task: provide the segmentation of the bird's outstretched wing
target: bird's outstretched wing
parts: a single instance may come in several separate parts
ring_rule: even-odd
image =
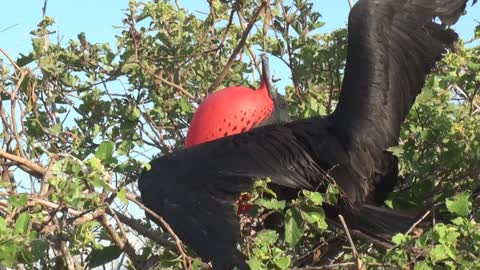
[[[339,137],[350,153],[350,162],[354,170],[365,179],[370,179],[372,173],[387,174],[391,167],[392,161],[385,152],[388,148],[397,144],[401,126],[424,84],[426,76],[441,57],[457,38],[457,34],[443,25],[433,22],[434,18],[439,17],[443,19],[445,24],[451,24],[457,21],[464,11],[467,0],[360,0],[351,10],[348,26],[348,49],[344,80],[338,104],[332,116]]]
[[[318,118],[277,126],[262,127],[243,133],[202,144],[153,160],[149,171],[144,171],[139,179],[139,187],[144,204],[166,219],[178,235],[204,259],[212,261],[217,269],[227,269],[234,265],[247,269],[241,252],[237,251],[237,244],[241,241],[238,221],[232,206],[238,193],[251,190],[253,177],[270,177],[275,184],[300,189],[315,189],[324,175],[319,166],[306,151],[308,136],[302,133],[311,130],[313,138],[323,136],[322,119]],[[325,141],[326,146],[332,146]]]

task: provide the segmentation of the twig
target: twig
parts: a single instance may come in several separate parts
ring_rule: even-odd
[[[111,205],[107,205],[107,209],[109,213],[111,213],[114,219],[117,224],[122,235],[126,242],[127,241],[128,241],[127,235],[125,231],[119,218],[110,206]]]
[[[0,29],[0,33],[3,32],[4,32],[19,25],[20,24],[16,24],[12,25],[8,27],[1,30]]]
[[[139,202],[134,194],[128,192],[126,196],[129,201],[130,201],[134,202],[138,207],[146,212],[157,220],[172,237],[174,240],[176,244],[177,248],[181,255],[185,269],[190,269],[191,267],[191,259],[185,252],[183,247],[182,242],[167,222],[161,217],[153,211],[145,206],[145,205]]]
[[[21,71],[20,67],[16,64],[16,63],[9,55],[6,51],[1,48],[0,47],[0,52],[5,56],[14,67],[16,70]]]
[[[218,47],[223,47],[224,42],[231,26],[233,21],[233,17],[236,10],[239,4],[239,1],[237,0],[232,5],[232,9],[230,15],[229,20],[226,27],[224,32],[220,40],[220,46]]]
[[[100,220],[102,224],[105,228],[109,234],[112,238],[112,239],[118,247],[122,250],[124,250],[125,246],[125,242],[123,241],[122,240],[113,227],[109,221],[106,215],[102,215],[100,219]]]
[[[115,215],[117,215],[119,220],[124,224],[128,226],[136,231],[141,235],[149,239],[162,246],[173,250],[176,249],[176,245],[162,237],[161,236],[158,232],[154,232],[148,229],[138,221],[125,215],[118,211],[114,210],[113,210]],[[110,215],[114,214],[110,212],[106,212]]]
[[[268,3],[268,0],[263,0],[260,5],[255,12],[249,23],[246,28],[243,32],[240,40],[238,44],[234,49],[229,59],[220,74],[207,90],[207,94],[213,92],[220,84],[223,80],[227,74],[237,56],[245,44],[247,38],[261,11],[265,8]]]
[[[291,44],[288,39],[289,35],[289,31],[292,20],[293,17],[288,15],[288,12],[286,7],[282,4],[281,3],[281,7],[283,14],[284,17],[287,18],[285,22],[284,33],[283,33],[286,45],[286,50],[288,57],[288,64],[285,60],[285,62],[290,69],[291,74],[291,78],[293,83],[296,95],[300,98],[302,97],[302,96],[298,80],[297,79],[294,68],[294,64],[293,60],[294,58],[292,49]]]
[[[75,270],[75,263],[73,258],[70,252],[65,240],[61,239],[59,239],[57,243],[59,249],[63,256],[63,260],[65,264],[66,269],[71,270]],[[62,229],[62,223],[57,217],[53,217],[53,221],[55,229],[58,233],[61,233]]]
[[[40,192],[40,196],[42,197],[46,196],[49,190],[49,185],[48,181],[52,176],[52,171],[53,165],[55,162],[54,158],[52,158],[42,178]]]
[[[75,263],[67,245],[65,241],[60,241],[60,249],[63,255],[67,269],[70,270],[76,270],[75,267]]]
[[[108,219],[106,215],[102,215],[100,219],[101,222],[103,226],[104,226],[108,233],[112,238],[112,239],[119,248],[126,253],[135,267],[137,269],[141,269],[143,268],[143,264],[141,263],[142,259],[137,255],[135,250],[128,241],[128,240],[124,234],[124,240],[122,240]],[[119,228],[122,225],[118,224]]]
[[[407,235],[411,233],[414,229],[414,228],[418,226],[418,224],[420,224],[431,212],[429,209],[420,219],[413,224],[405,234]]]
[[[342,224],[346,234],[349,242],[352,249],[352,254],[353,256],[356,269],[359,270],[364,269],[364,266],[362,262],[359,258],[357,250],[354,244],[352,239],[347,225],[342,215],[338,215],[339,219]]]
[[[190,93],[181,86],[174,83],[166,80],[160,76],[156,74],[153,74],[154,77],[163,83],[168,85],[174,88],[175,88],[187,96],[191,99],[196,100],[196,97],[192,94]]]

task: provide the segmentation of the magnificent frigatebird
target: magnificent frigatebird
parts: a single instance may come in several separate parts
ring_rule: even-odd
[[[143,172],[139,180],[139,187],[143,202],[154,211],[165,218],[182,240],[207,261],[212,261],[214,269],[231,269],[234,265],[242,269],[249,269],[242,254],[236,247],[241,240],[238,221],[231,205],[240,192],[250,191],[253,178],[270,178],[275,184],[294,189],[322,190],[329,179],[333,179],[343,193],[337,210],[348,218],[347,222],[360,229],[373,230],[386,234],[404,227],[399,226],[404,222],[395,211],[377,207],[393,189],[397,179],[397,159],[386,149],[397,144],[401,126],[416,97],[420,93],[426,76],[445,51],[458,39],[456,33],[445,27],[456,22],[465,9],[467,0],[359,0],[349,14],[347,59],[342,89],[337,107],[331,115],[306,119],[282,124],[264,126],[242,133],[197,145],[151,161],[151,169]],[[437,16],[443,24],[432,22]]]

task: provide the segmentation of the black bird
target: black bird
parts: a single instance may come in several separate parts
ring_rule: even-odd
[[[408,226],[402,226],[403,219],[394,211],[378,207],[395,186],[397,178],[397,159],[386,150],[397,144],[402,123],[423,86],[426,76],[445,51],[457,40],[457,33],[445,27],[456,22],[464,11],[467,0],[360,0],[351,10],[348,26],[348,53],[342,89],[336,110],[329,116],[311,118],[278,125],[265,126],[243,133],[198,145],[151,161],[151,170],[143,172],[139,180],[139,187],[143,202],[154,211],[165,218],[182,240],[199,254],[205,261],[212,261],[214,269],[231,269],[234,265],[242,269],[249,269],[243,254],[236,247],[241,240],[238,221],[231,204],[239,192],[250,191],[253,178],[269,177],[273,183],[288,188],[314,190],[324,187],[327,179],[326,172],[332,177],[343,193],[338,211],[347,217],[349,224],[361,230],[374,230],[382,234],[392,233]],[[437,17],[442,20],[442,25],[432,21]]]

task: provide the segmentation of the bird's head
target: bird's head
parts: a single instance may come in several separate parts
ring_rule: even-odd
[[[283,96],[277,93],[270,76],[268,58],[262,54],[262,78],[260,87],[254,90],[244,86],[233,86],[218,91],[206,97],[200,105],[194,115],[187,134],[185,145],[187,147],[247,131],[253,128],[260,126],[290,121],[287,103]]]

